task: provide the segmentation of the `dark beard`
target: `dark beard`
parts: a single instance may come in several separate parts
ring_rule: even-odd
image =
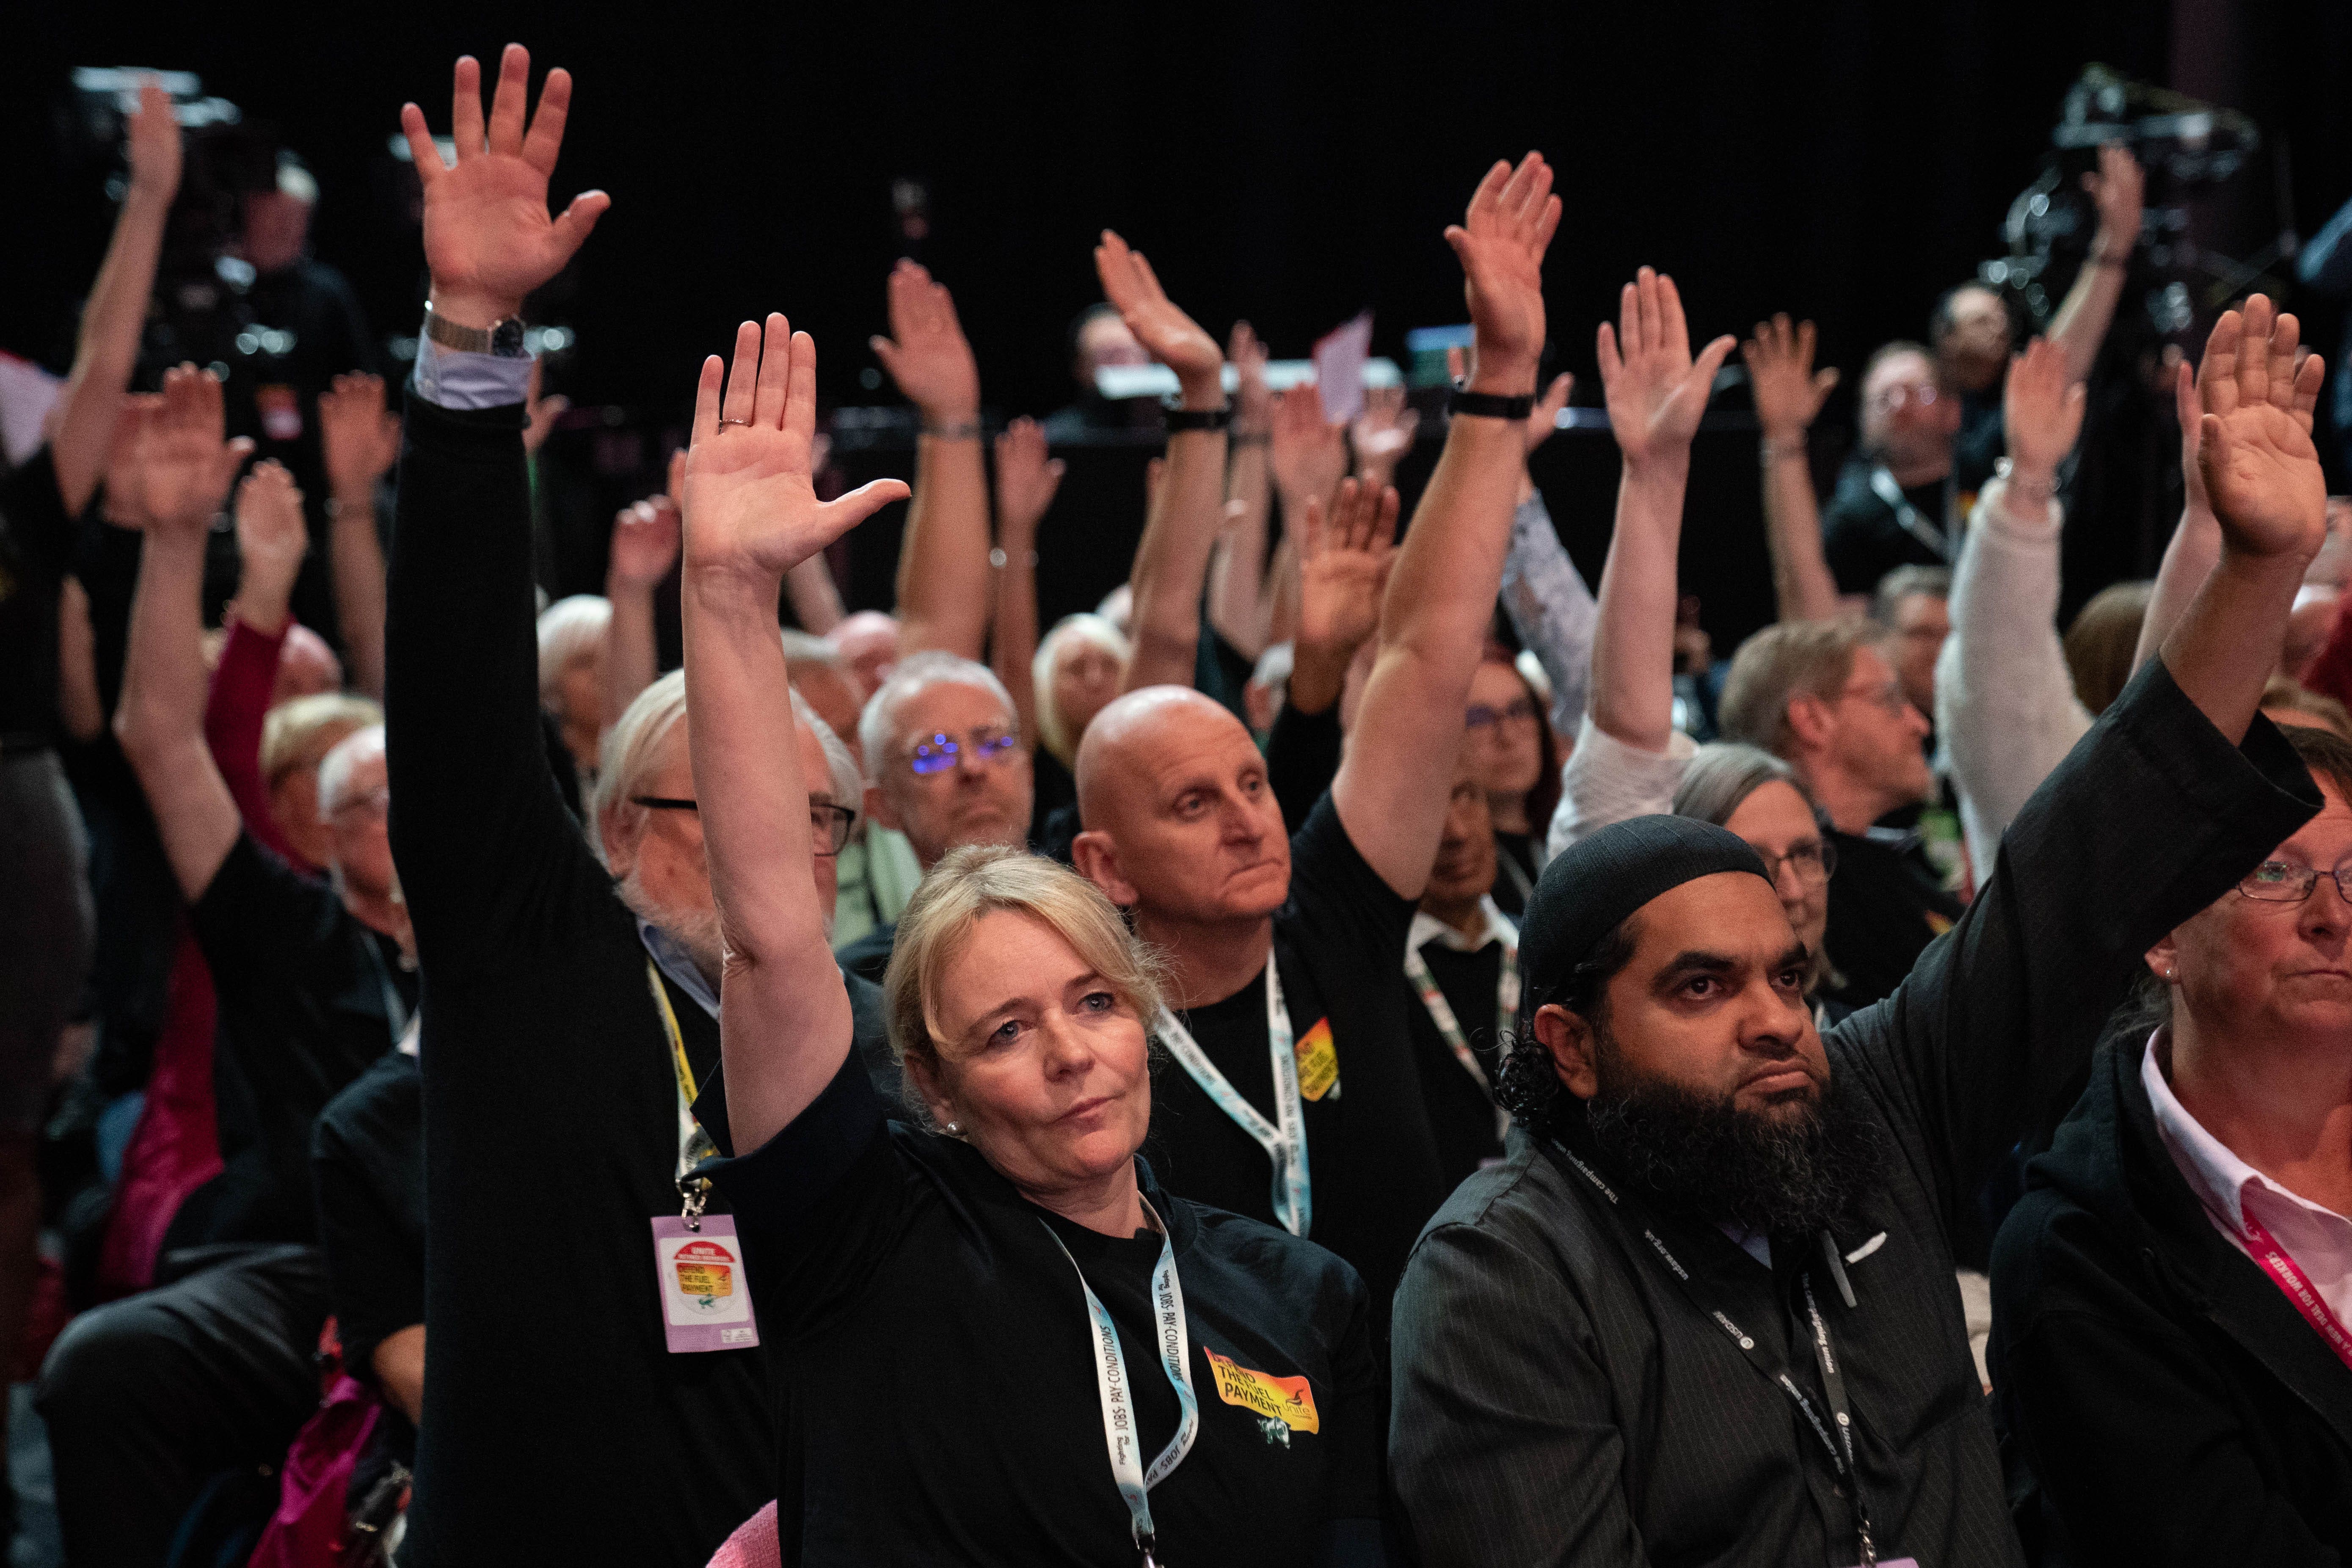
[[[1710,1099],[1670,1081],[1629,1077],[1605,1038],[1598,1054],[1600,1087],[1585,1110],[1597,1151],[1612,1174],[1663,1211],[1709,1222],[1726,1222],[1754,1233],[1810,1236],[1824,1229],[1840,1236],[1852,1232],[1864,1197],[1882,1184],[1886,1164],[1878,1129],[1852,1097],[1832,1083],[1819,1101],[1794,1113],[1785,1108],[1770,1115],[1738,1109],[1728,1096]]]

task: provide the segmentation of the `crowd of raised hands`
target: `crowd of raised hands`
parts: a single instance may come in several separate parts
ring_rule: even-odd
[[[1539,153],[1496,163],[1443,237],[1459,264],[1472,343],[1447,406],[1373,387],[1344,423],[1311,382],[1267,384],[1270,349],[1246,321],[1221,339],[1109,230],[1093,250],[1103,299],[1134,344],[1174,374],[1164,455],[1151,459],[1127,579],[1097,612],[1040,623],[1040,550],[1095,548],[1099,519],[1050,527],[1066,473],[1045,426],[1018,415],[993,428],[963,316],[987,299],[900,258],[866,347],[918,416],[912,473],[829,485],[817,343],[781,310],[749,315],[690,386],[692,404],[656,491],[613,520],[603,592],[534,610],[530,469],[562,412],[529,358],[487,345],[518,321],[614,204],[602,190],[550,212],[573,84],[551,69],[530,103],[528,56],[454,70],[453,162],[411,103],[399,115],[422,188],[429,316],[411,384],[339,375],[316,399],[323,538],[292,472],[228,436],[222,384],[184,363],[131,392],[139,317],[178,165],[168,107],[152,87],[131,123],[131,184],[49,447],[59,512],[142,535],[115,655],[68,573],[56,631],[60,732],[82,744],[111,725],[185,918],[150,936],[181,989],[117,1184],[105,1287],[50,1353],[40,1405],[52,1428],[69,1562],[131,1561],[204,1519],[212,1478],[270,1466],[257,1562],[325,1559],[294,1520],[405,1565],[521,1552],[750,1564],[908,1559],[950,1538],[973,1561],[1237,1560],[1256,1546],[1338,1563],[1499,1561],[1609,1530],[1678,1539],[1562,1432],[1643,1427],[1643,1413],[1545,1401],[1539,1355],[1522,1423],[1430,1391],[1512,1337],[1438,1260],[1425,1227],[1542,1158],[1551,1079],[1598,1105],[1646,1058],[1557,1044],[1637,948],[1631,910],[1547,969],[1609,876],[1670,896],[1677,878],[1639,869],[1640,822],[1698,819],[1672,853],[1761,870],[1798,956],[1741,993],[1780,1011],[1739,1037],[1824,1066],[1885,1058],[1953,1094],[1975,1051],[2007,1153],[2065,1106],[1955,1000],[2049,985],[1982,929],[2074,909],[2041,888],[2125,859],[2166,802],[2088,825],[2083,802],[2239,746],[2277,781],[2258,713],[2351,725],[2352,641],[2334,616],[2352,552],[2331,534],[2311,432],[2323,365],[2260,295],[2176,370],[2184,514],[2114,657],[2164,669],[2095,694],[2060,639],[2058,541],[2070,518],[2087,375],[2139,226],[2140,173],[2109,148],[2087,184],[2100,217],[2093,261],[2044,335],[2002,339],[1972,412],[2000,463],[1963,491],[1969,436],[1937,425],[1973,374],[1961,305],[1935,353],[1890,343],[1860,377],[1864,443],[1826,506],[1810,437],[1842,374],[1816,363],[1817,328],[1786,314],[1696,343],[1675,279],[1649,266],[1593,331],[1605,422],[1622,461],[1605,564],[1588,589],[1549,513],[1529,457],[1560,428],[1573,378],[1549,378],[1543,265],[1562,221]],[[1776,620],[1726,661],[1698,629],[1679,569],[1693,447],[1735,351],[1752,398]],[[891,603],[845,603],[833,547],[886,506],[908,502]],[[249,1125],[174,1165],[172,1130],[208,1126],[217,1039]],[[1938,1181],[2001,1188],[1954,1129],[1914,1128]],[[1793,1527],[1738,1561],[1851,1555],[1843,1519]],[[1937,1232],[1936,1283],[1981,1280],[1990,1233]],[[297,577],[323,552],[334,645],[294,620]],[[1859,592],[1845,563],[1854,538],[1915,553]],[[2210,725],[2147,763],[2099,735]],[[233,536],[222,625],[204,622],[208,541]],[[1573,1499],[1472,1500],[1486,1467]],[[2116,931],[2058,938],[2051,963],[2092,969]],[[1956,850],[1933,866],[1904,836],[1948,814]],[[1614,1307],[1580,1296],[1606,1384]],[[2206,861],[2149,895],[2156,912],[2211,880]],[[664,671],[659,630],[675,608],[683,670]],[[1869,1484],[1891,1491],[1909,1453],[1879,1455]]]

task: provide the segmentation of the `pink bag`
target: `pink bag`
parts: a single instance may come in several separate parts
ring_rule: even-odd
[[[160,1245],[184,1199],[220,1172],[213,1079],[215,996],[208,970],[194,939],[182,921],[168,986],[165,1020],[158,1038],[146,1098],[125,1154],[96,1270],[99,1299],[114,1300],[152,1287]]]
[[[249,1560],[252,1568],[330,1568],[345,1561],[349,1533],[347,1490],[353,1468],[372,1436],[383,1408],[374,1394],[345,1374],[338,1378],[320,1408],[300,1430],[288,1452],[281,1475],[281,1500]]]

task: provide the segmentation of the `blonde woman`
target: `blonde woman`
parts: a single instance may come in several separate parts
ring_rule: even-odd
[[[793,748],[773,743],[791,705],[772,608],[784,573],[907,489],[894,479],[819,504],[807,475],[814,410],[814,345],[776,315],[740,328],[730,377],[713,356],[701,375],[685,492],[687,679],[694,775],[727,951],[720,1017],[734,1145],[752,1152],[711,1170],[740,1227],[758,1331],[793,1381],[779,1436],[781,1525],[809,1563],[938,1560],[1013,1563],[1284,1561],[1378,1563],[1381,1407],[1364,1286],[1349,1267],[1309,1242],[1165,1193],[1136,1154],[1150,1121],[1154,968],[1106,898],[1071,872],[1013,849],[969,847],[938,863],[904,914],[887,982],[892,1044],[908,1079],[908,1107],[886,1107],[851,1058],[851,1014],[810,869],[808,798]]]

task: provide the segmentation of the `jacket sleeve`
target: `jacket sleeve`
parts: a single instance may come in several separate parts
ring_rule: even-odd
[[[2060,518],[2054,499],[2038,518],[2011,507],[2006,479],[1995,479],[1980,499],[1957,567],[1950,604],[1951,629],[1937,669],[1937,725],[1948,746],[1971,865],[1991,867],[2003,832],[2034,790],[2089,729],[2093,717],[2076,696],[2055,626],[2060,589]]]
[[[1595,1355],[1591,1324],[1558,1272],[1488,1230],[1442,1224],[1421,1238],[1397,1294],[1392,1329],[1390,1468],[1397,1500],[1423,1568],[1478,1568],[1505,1563],[1529,1568],[1645,1568],[1649,1561],[1624,1498],[1622,1423]]]
[[[1904,1152],[1941,1193],[1947,1215],[1973,1194],[1996,1160],[2021,1139],[2052,1126],[2079,1091],[2104,1023],[2156,939],[2209,904],[2319,809],[2319,795],[2296,754],[2266,719],[2257,716],[2242,748],[2231,746],[2181,691],[2159,658],[2153,659],[2025,805],[2003,838],[1992,870],[1960,921],[1929,946],[1893,995],[1852,1017],[1831,1037],[1841,1070],[1855,1069],[1907,1136]]]
[[[1577,734],[1587,708],[1592,646],[1598,621],[1598,603],[1565,550],[1539,490],[1516,509],[1501,584],[1501,600],[1521,645],[1535,653],[1552,687],[1551,724],[1561,736]]]
[[[1654,752],[1633,746],[1597,728],[1586,714],[1573,752],[1561,770],[1561,798],[1548,829],[1546,858],[1557,856],[1580,840],[1606,826],[1639,816],[1666,814],[1696,748],[1688,733],[1674,731],[1665,752]]]
[[[511,964],[519,946],[566,943],[576,927],[583,882],[603,873],[562,804],[544,754],[539,705],[530,512],[520,404],[474,410],[448,410],[414,394],[409,396],[387,595],[386,696],[393,846],[423,958],[440,975]]]
[[[278,855],[292,862],[294,856],[274,819],[260,767],[260,751],[265,721],[287,628],[275,635],[262,634],[234,616],[209,688],[204,720],[205,736],[216,765],[236,803],[247,831]]]

